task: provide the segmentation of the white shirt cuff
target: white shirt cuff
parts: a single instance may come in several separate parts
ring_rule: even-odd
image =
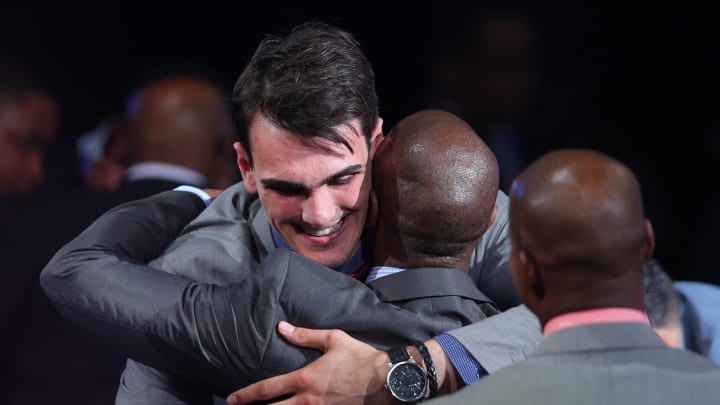
[[[203,190],[199,188],[193,186],[185,185],[181,185],[173,189],[179,191],[189,192],[194,194],[201,198],[207,207],[212,201],[211,196]]]

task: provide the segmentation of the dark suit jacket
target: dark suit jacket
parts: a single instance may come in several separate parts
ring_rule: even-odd
[[[0,357],[0,389],[3,393],[3,403],[11,404],[51,402],[60,404],[73,403],[113,403],[120,375],[125,364],[125,357],[102,341],[62,319],[39,286],[38,279],[40,272],[57,250],[85,229],[95,219],[113,206],[174,188],[178,183],[161,180],[143,180],[123,184],[116,192],[95,192],[83,189],[37,193],[29,196],[0,201],[0,276],[3,284],[0,293]]]
[[[384,349],[419,339],[423,340],[495,313],[495,307],[475,286],[469,274],[459,270],[430,268],[411,270],[377,280],[371,284],[379,294],[358,281],[284,249],[277,249],[269,253],[258,267],[251,269],[228,285],[205,284],[164,272],[148,270],[142,263],[157,255],[189,219],[179,214],[193,215],[192,210],[178,210],[183,201],[200,201],[188,193],[170,192],[145,200],[155,204],[154,210],[148,205],[127,204],[116,208],[60,251],[44,270],[41,279],[43,287],[54,303],[71,318],[84,323],[122,347],[131,357],[158,368],[176,371],[180,377],[202,382],[212,391],[224,395],[243,385],[295,369],[318,357],[318,352],[289,345],[275,332],[278,321],[287,320],[298,325],[317,328],[339,328],[376,347]],[[388,303],[399,303],[412,307],[413,311]],[[177,221],[168,229],[168,221]],[[409,291],[408,283],[417,287]],[[139,217],[139,221],[125,220]]]
[[[649,326],[639,323],[604,323],[564,329],[553,333],[543,339],[534,351],[523,360],[508,366],[470,386],[466,387],[451,395],[432,400],[428,404],[645,404],[649,405],[678,404],[717,404],[720,400],[720,369],[707,359],[689,351],[669,348],[657,337]]]

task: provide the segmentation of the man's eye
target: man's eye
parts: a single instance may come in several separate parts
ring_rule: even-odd
[[[352,180],[353,176],[354,175],[347,175],[332,180],[329,185],[333,185],[336,186],[348,184]]]
[[[297,196],[302,196],[306,194],[307,193],[303,190],[297,189],[275,188],[269,188],[277,194],[284,196],[292,197]]]

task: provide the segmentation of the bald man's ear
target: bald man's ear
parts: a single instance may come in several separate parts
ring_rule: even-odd
[[[652,224],[650,220],[646,218],[645,220],[646,236],[646,245],[645,260],[651,257],[654,251],[655,243],[655,238]]]
[[[379,204],[375,191],[371,190],[369,195],[368,214],[365,225],[366,228],[373,228],[377,225],[379,212]]]
[[[519,270],[522,274],[522,282],[526,284],[521,288],[528,293],[529,297],[526,296],[523,300],[531,299],[533,303],[541,301],[544,296],[544,282],[541,274],[532,255],[524,249],[520,249],[518,254]],[[532,304],[527,302],[526,302],[526,304]]]
[[[485,231],[487,231],[495,221],[498,210],[498,208],[497,204],[495,204],[490,215],[490,217],[486,226]]]
[[[252,165],[250,162],[249,156],[247,152],[239,142],[233,142],[233,148],[235,149],[237,156],[237,163],[245,186],[247,190],[251,193],[257,193],[257,185],[254,176]]]

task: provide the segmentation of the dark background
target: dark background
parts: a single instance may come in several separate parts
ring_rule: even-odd
[[[533,15],[540,37],[543,102],[539,104],[534,132],[540,137],[571,139],[567,146],[588,146],[610,153],[636,170],[642,184],[648,216],[654,221],[658,240],[656,256],[675,278],[706,280],[720,284],[720,276],[711,254],[715,250],[718,198],[715,162],[720,158],[720,125],[717,112],[720,25],[711,9],[687,3],[639,5],[635,6],[565,2],[526,2]],[[423,73],[427,29],[441,18],[465,12],[462,3],[438,2],[423,6],[385,2],[339,2],[321,6],[303,2],[161,3],[145,4],[111,1],[84,4],[39,2],[0,5],[0,48],[12,51],[35,65],[47,76],[61,103],[62,117],[59,139],[49,158],[54,169],[50,181],[62,186],[73,181],[75,167],[68,153],[76,136],[94,128],[104,117],[122,110],[128,93],[149,71],[169,66],[187,66],[211,74],[228,91],[260,39],[267,33],[282,33],[292,25],[311,18],[322,19],[355,33],[375,68],[386,131],[401,117],[422,107]]]

